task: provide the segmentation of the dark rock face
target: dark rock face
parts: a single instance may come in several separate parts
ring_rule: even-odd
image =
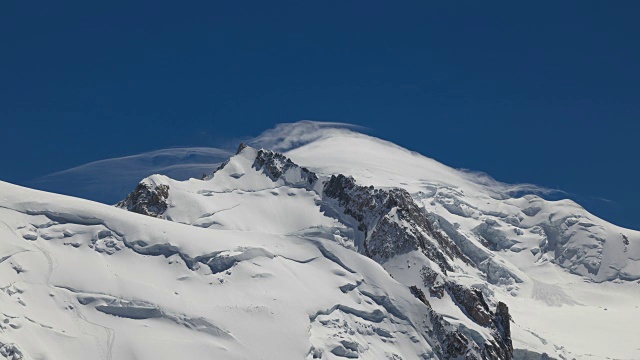
[[[430,325],[430,329],[427,331],[432,339],[437,341],[431,344],[435,353],[437,354],[438,358],[445,359],[460,358],[464,355],[465,359],[480,359],[479,354],[479,347],[474,342],[469,340],[462,332],[448,322],[444,317],[433,310],[424,293],[419,287],[414,285],[409,287],[412,294],[424,304],[427,306],[428,310],[426,315],[429,320]]]
[[[481,291],[458,284],[451,281],[446,281],[446,288],[451,297],[455,300],[458,305],[465,313],[478,324],[486,327],[492,325],[492,315],[487,304],[484,299]]]
[[[115,205],[117,207],[122,208],[127,210],[133,212],[154,217],[159,217],[167,210],[168,204],[167,200],[169,196],[169,186],[165,185],[158,185],[154,187],[151,185],[144,183],[139,183],[135,190],[128,195],[124,200]]]
[[[495,317],[487,308],[481,293],[477,293],[472,289],[465,288],[461,285],[453,284],[461,287],[456,291],[469,298],[467,305],[475,310],[479,305],[488,316],[487,327],[494,329],[494,338],[482,344],[478,344],[470,339],[460,330],[447,321],[444,317],[433,310],[424,293],[416,286],[410,286],[411,293],[429,308],[427,314],[431,327],[428,332],[431,338],[436,339],[437,343],[431,344],[438,357],[442,359],[462,358],[467,359],[485,359],[506,360],[513,359],[513,350],[510,336],[509,323],[510,319],[506,305],[500,302],[497,307]],[[473,304],[474,298],[478,303]]]
[[[445,273],[453,270],[451,260],[458,258],[473,266],[474,262],[463,253],[455,242],[442,232],[425,211],[418,206],[406,190],[397,188],[391,189],[376,189],[372,186],[359,186],[353,178],[338,174],[324,181],[321,196],[325,201],[330,200],[335,201],[343,214],[352,218],[356,222],[346,225],[353,226],[362,233],[364,240],[363,254],[381,263],[395,256],[414,250],[420,250]],[[443,359],[455,358],[478,359],[511,359],[513,355],[510,333],[510,319],[506,305],[500,302],[496,314],[492,313],[480,290],[469,288],[444,279],[439,273],[432,269],[425,267],[420,271],[425,287],[431,296],[442,298],[446,290],[468,316],[477,323],[494,331],[494,338],[484,344],[477,344],[432,309],[425,293],[417,286],[409,286],[411,293],[429,308],[428,315],[431,325],[431,336],[438,341],[433,346],[439,357]],[[253,165],[255,169],[263,171],[266,176],[275,181],[282,179],[290,185],[300,186],[313,191],[319,178],[316,174],[297,165],[284,155],[266,150],[259,150]],[[303,181],[292,185],[286,178],[286,174],[294,169]],[[241,145],[238,152],[242,151],[246,146]]]
[[[434,349],[440,359],[449,359],[458,358],[465,354],[465,359],[477,359],[479,358],[472,353],[477,352],[477,348],[469,348],[473,343],[461,332],[444,319],[444,317],[436,312],[432,309],[430,309],[428,314],[431,322],[432,328],[430,335],[439,341],[437,345],[436,343]]]
[[[513,358],[513,348],[510,330],[510,325],[511,317],[508,308],[506,304],[502,302],[498,302],[494,316],[494,323],[497,329],[501,339],[503,340],[501,348],[504,354],[506,354],[509,358]]]
[[[327,200],[335,200],[344,214],[349,216],[357,222],[357,228],[364,236],[364,254],[381,263],[394,256],[415,250],[419,250],[439,265],[444,272],[453,270],[449,260],[458,258],[472,265],[473,263],[458,247],[453,241],[435,227],[424,212],[413,200],[411,196],[406,190],[397,188],[385,190],[357,185],[353,178],[340,175],[333,175],[324,182],[321,197]],[[282,154],[262,149],[258,151],[252,167],[261,171],[273,181],[283,180],[289,185],[313,190],[319,179],[315,173],[298,165]],[[241,152],[248,146],[241,144],[237,153]],[[288,173],[296,173],[292,179],[287,179]]]
[[[429,290],[430,296],[440,299],[444,296],[445,283],[441,276],[437,272],[430,268],[423,266],[420,272],[424,287]]]
[[[480,325],[493,330],[493,338],[479,345],[465,331],[464,327],[454,326],[432,309],[425,292],[416,285],[408,287],[414,296],[427,306],[427,319],[428,333],[434,341],[432,345],[437,356],[442,359],[460,358],[469,359],[513,359],[513,351],[510,332],[510,318],[507,306],[501,302],[493,314],[480,291],[446,280],[446,271],[453,271],[453,259],[459,259],[472,266],[477,266],[438,225],[425,211],[418,206],[406,190],[397,188],[383,189],[358,185],[353,178],[342,175],[333,175],[322,183],[322,189],[318,185],[319,178],[315,173],[297,165],[284,155],[268,150],[258,150],[252,166],[274,181],[282,180],[288,185],[314,191],[325,201],[337,204],[338,211],[354,220],[341,219],[339,214],[330,215],[359,231],[363,239],[363,253],[381,264],[395,256],[419,249],[432,261],[439,266],[444,275],[428,267],[422,267],[420,275],[430,296],[442,298],[446,291],[469,317]],[[163,185],[156,186],[140,183],[136,189],[117,205],[130,211],[157,217],[162,215],[168,207],[169,186]],[[216,253],[204,258],[183,258],[190,268],[200,263],[208,266],[215,272],[234,259],[218,259]],[[165,256],[178,250],[172,249],[159,249]],[[241,144],[238,153],[245,149],[247,145]],[[220,166],[218,170],[226,166],[227,162]],[[157,250],[144,248],[147,252]],[[343,348],[336,348],[339,353]]]
[[[325,199],[336,200],[344,214],[353,218],[357,223],[357,229],[364,234],[364,254],[379,262],[383,262],[396,255],[419,249],[440,266],[443,271],[452,271],[449,259],[458,258],[468,263],[473,264],[460,250],[454,242],[434,227],[424,211],[418,207],[406,190],[397,188],[386,190],[357,185],[353,178],[342,175],[334,175],[324,182],[321,196]],[[274,181],[283,180],[288,184],[312,190],[319,179],[315,173],[296,164],[287,157],[277,152],[262,149],[258,151],[252,167],[259,170]],[[288,173],[295,173],[295,183],[286,177]],[[237,153],[242,152],[247,146],[241,143]]]
[[[24,359],[24,356],[22,352],[17,348],[15,344],[11,343],[4,343],[0,342],[0,355],[9,360],[20,360]]]
[[[350,216],[358,222],[358,229],[364,234],[365,254],[378,262],[383,262],[394,256],[419,249],[432,260],[438,264],[443,271],[449,271],[453,270],[448,259],[458,258],[468,263],[472,263],[450,239],[435,229],[428,219],[424,211],[418,207],[406,190],[397,188],[386,190],[357,185],[353,178],[342,175],[333,175],[324,185],[323,196],[336,200],[346,215]]]
[[[447,280],[446,285],[447,291],[461,309],[472,319],[480,325],[489,328],[493,330],[493,336],[494,340],[484,344],[483,354],[486,358],[495,359],[513,359],[513,349],[510,331],[510,317],[507,305],[501,302],[498,303],[495,313],[492,313],[480,290],[464,286]]]
[[[262,170],[268,177],[274,181],[278,180],[291,169],[299,170],[301,177],[305,183],[305,187],[310,189],[318,179],[316,174],[303,167],[301,167],[294,163],[288,158],[282,154],[267,150],[262,149],[258,151],[253,167],[258,170]],[[242,151],[243,148],[238,150]]]
[[[427,299],[424,293],[421,289],[414,285],[412,285],[411,287],[410,285],[410,290],[413,295],[423,303],[426,305],[430,306],[430,304]]]
[[[514,353],[514,357],[515,359],[524,360],[556,360],[557,358],[549,356],[547,353],[538,353],[530,350],[524,349],[515,349],[513,353]]]

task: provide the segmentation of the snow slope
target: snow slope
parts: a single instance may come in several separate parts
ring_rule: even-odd
[[[155,173],[160,173],[175,179],[183,180],[193,177],[198,177],[214,170],[233,153],[223,149],[196,147],[190,148],[169,148],[140,154],[97,161],[48,175],[29,181],[26,185],[40,190],[65,194],[110,204],[117,202],[125,195],[143,178]]]
[[[240,231],[295,236],[314,242],[320,239],[325,239],[349,249],[363,252],[364,237],[348,217],[341,215],[341,197],[329,197],[330,190],[340,190],[344,187],[337,178],[318,177],[279,154],[242,145],[237,154],[219,168],[212,177],[203,180],[193,179],[182,182],[158,175],[145,179],[137,189],[118,205],[129,210],[207,229]],[[503,340],[498,331],[495,318],[479,325],[449,296],[442,301],[440,315],[445,309],[449,319],[459,321],[451,329],[458,330],[467,338],[472,338],[480,346],[480,353],[496,351],[496,346],[501,348]],[[421,253],[414,238],[409,237],[406,244],[388,247],[393,254],[413,252],[421,266],[440,272],[440,267],[433,264],[426,253]],[[363,214],[363,219],[372,230],[376,226],[380,229],[397,221],[398,214],[394,214],[388,223],[377,220],[383,213]],[[429,249],[440,255],[435,261],[443,261],[449,270],[453,266],[470,267],[463,260],[450,258],[451,265],[433,244]],[[471,356],[477,352],[472,343],[466,343],[444,357],[454,354],[461,355],[469,350]],[[369,201],[368,187],[364,193],[354,193],[353,204],[358,200],[355,196],[363,196],[364,201]],[[381,201],[378,210],[384,212],[386,208],[382,206],[386,199],[382,193],[373,201]],[[406,287],[418,285],[421,280],[415,283],[405,283]],[[327,183],[336,185],[329,190]],[[370,252],[375,252],[374,247],[369,245]],[[450,342],[442,337],[439,342]],[[440,319],[443,324],[452,321]],[[386,248],[384,244],[380,244],[380,249]]]
[[[640,252],[640,233],[615,226],[590,214],[572,200],[546,201],[534,194],[514,199],[509,194],[519,191],[521,187],[495,183],[484,184],[475,182],[471,175],[445,166],[433,160],[377,139],[358,134],[346,134],[316,141],[286,153],[292,160],[305,166],[318,173],[340,173],[352,176],[360,183],[380,187],[400,187],[407,190],[430,212],[460,226],[461,232],[475,232],[484,245],[494,250],[510,249],[516,253],[525,249],[538,253],[532,256],[538,261],[552,260],[573,272],[599,282],[616,279],[640,280],[640,263],[637,259]]]
[[[461,258],[447,258],[454,270],[445,272],[422,252],[403,251],[389,258],[376,259],[397,280],[406,285],[418,285],[429,296],[429,285],[421,271],[424,265],[438,273],[435,281],[451,281],[481,290],[492,308],[501,300],[509,305],[513,320],[511,327],[516,358],[548,356],[560,358],[640,358],[640,351],[633,340],[635,335],[633,323],[640,320],[637,298],[640,294],[640,233],[620,228],[594,216],[571,200],[547,201],[536,195],[518,196],[524,192],[545,192],[531,185],[509,185],[467,172],[459,171],[385,141],[343,129],[326,130],[304,123],[289,125],[278,138],[277,148],[296,165],[304,166],[319,179],[310,186],[299,179],[275,178],[255,163],[256,150],[241,151],[206,181],[192,179],[186,182],[177,182],[162,176],[153,176],[143,181],[152,187],[161,184],[169,187],[168,208],[160,217],[205,228],[262,231],[281,234],[306,234],[314,229],[347,248],[364,253],[362,245],[368,241],[358,230],[359,221],[345,214],[346,209],[327,197],[323,187],[334,174],[352,176],[356,184],[382,190],[405,189],[438,231],[457,246],[470,263]],[[429,304],[438,312],[459,321],[465,327],[472,327],[478,323],[462,309],[446,290],[444,297],[428,296]]]
[[[0,354],[9,359],[292,359],[314,358],[413,359],[437,357],[437,341],[429,307],[414,296],[406,286],[397,282],[377,263],[322,236],[295,236],[251,229],[229,230],[203,229],[136,214],[93,202],[28,189],[0,182],[0,271],[2,282],[0,296]],[[490,338],[488,331],[483,330],[477,336]],[[287,220],[285,226],[296,225]]]
[[[512,325],[514,347],[533,350],[551,355],[590,359],[599,358],[640,359],[640,348],[637,344],[637,325],[640,321],[640,233],[613,225],[591,214],[571,200],[547,201],[537,195],[515,196],[522,192],[540,190],[530,185],[509,185],[447,167],[433,160],[390,143],[361,134],[343,131],[296,148],[285,153],[293,160],[320,174],[341,173],[352,176],[360,183],[380,187],[400,187],[406,189],[440,226],[485,272],[485,278],[496,297],[509,305],[514,321]],[[487,267],[485,249],[490,249],[490,257],[503,260],[511,267],[517,268],[521,282],[509,280]]]
[[[640,233],[608,224],[569,200],[549,202],[536,195],[517,196],[536,187],[498,183],[486,177],[459,171],[390,143],[345,129],[304,122],[277,127],[250,142],[259,148],[244,146],[208,178],[178,181],[162,175],[148,177],[118,206],[131,211],[0,182],[0,355],[10,359],[269,359],[340,358],[386,359],[515,358],[640,359],[636,325],[640,320]],[[265,146],[283,153],[257,149]]]

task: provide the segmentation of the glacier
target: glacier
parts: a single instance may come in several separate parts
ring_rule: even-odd
[[[499,183],[473,173],[453,169],[421,155],[339,124],[300,123],[283,125],[241,145],[236,153],[203,177],[179,180],[160,174],[146,177],[116,207],[0,182],[0,274],[0,354],[8,359],[337,359],[348,358],[375,359],[571,359],[640,358],[635,324],[640,320],[640,234],[597,218],[571,200],[548,201],[534,191],[522,196],[520,191],[538,189]]]

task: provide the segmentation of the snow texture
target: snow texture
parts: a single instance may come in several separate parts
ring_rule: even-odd
[[[146,178],[116,207],[0,183],[0,356],[9,359],[344,359],[447,359],[451,358],[534,359],[640,359],[635,323],[640,322],[640,233],[604,222],[570,200],[548,201],[535,194],[520,196],[522,191],[544,193],[545,189],[504,184],[452,168],[390,143],[355,132],[342,125],[304,122],[280,126],[248,142],[265,150],[242,144],[235,155],[206,171],[207,176],[181,181],[157,174]]]

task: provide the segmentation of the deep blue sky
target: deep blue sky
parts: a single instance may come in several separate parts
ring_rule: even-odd
[[[598,215],[620,225],[640,229],[640,179],[638,134],[640,127],[640,1],[485,2],[473,1],[446,2],[326,1],[268,2],[264,1],[134,2],[3,1],[0,5],[0,120],[2,127],[0,179],[16,183],[95,160],[180,145],[208,146],[229,138],[256,135],[275,124],[306,119],[347,122],[369,127],[372,133],[453,166],[485,171],[500,181],[527,182],[565,190]]]

